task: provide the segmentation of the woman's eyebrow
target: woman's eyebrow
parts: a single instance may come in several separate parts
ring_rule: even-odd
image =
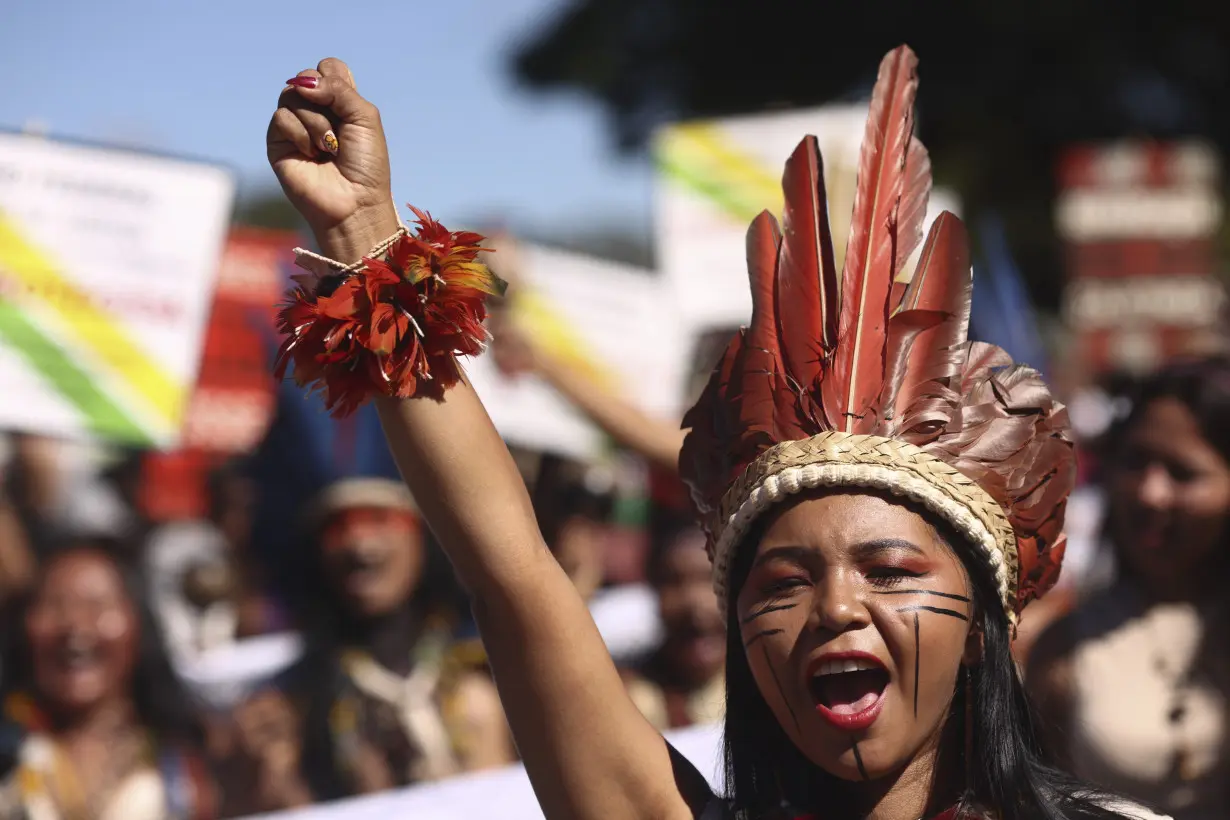
[[[869,561],[887,552],[909,552],[922,557],[927,556],[923,549],[909,540],[898,538],[884,538],[866,541],[853,545],[850,550],[855,559],[860,562]]]
[[[758,567],[766,563],[777,560],[790,561],[796,563],[803,563],[816,551],[802,546],[781,546],[768,549],[757,556],[752,567]]]

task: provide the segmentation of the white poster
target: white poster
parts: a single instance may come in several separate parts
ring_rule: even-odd
[[[518,252],[520,281],[514,283],[514,309],[520,312],[519,322],[532,329],[538,343],[653,416],[676,423],[681,419],[687,338],[671,290],[659,275],[641,268],[534,245],[522,245]],[[601,454],[603,435],[544,383],[532,375],[507,375],[499,370],[492,355],[484,355],[465,365],[498,430],[512,444],[580,459],[591,459]]]
[[[234,196],[234,181],[228,170],[204,164],[117,150],[88,147],[11,134],[0,134],[0,428],[18,428],[57,436],[100,439],[144,446],[172,447],[180,436],[187,400],[196,377],[202,336]]]

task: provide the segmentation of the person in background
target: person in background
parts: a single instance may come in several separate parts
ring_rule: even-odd
[[[313,532],[318,548],[322,595],[310,601],[307,635],[308,654],[287,679],[286,692],[301,711],[303,745],[301,775],[319,800],[383,790],[437,779],[512,760],[505,719],[489,677],[477,673],[446,676],[451,638],[447,625],[439,622],[421,586],[428,560],[424,529],[405,485],[385,479],[351,478],[330,485],[312,506]],[[505,744],[505,755],[491,754],[491,745]],[[475,744],[476,735],[493,741]]]
[[[1114,562],[1101,544],[1105,507],[1104,488],[1101,480],[1103,455],[1107,438],[1117,420],[1121,421],[1139,378],[1136,374],[1120,371],[1102,375],[1094,385],[1073,390],[1065,399],[1078,447],[1077,482],[1068,501],[1065,517],[1066,544],[1062,577],[1045,598],[1036,602],[1022,615],[1013,644],[1013,655],[1022,667],[1028,667],[1030,653],[1037,640],[1056,622],[1070,613],[1086,594],[1105,585]]]
[[[142,554],[149,600],[173,660],[178,664],[191,663],[203,653],[234,642],[237,622],[235,609],[229,598],[230,577],[226,565],[226,545],[221,533],[207,521],[183,520],[166,523],[151,529]]]
[[[15,602],[7,614],[0,762],[4,772],[0,790],[0,818],[131,820],[200,820],[217,816],[216,794],[201,751],[202,733],[164,651],[162,641],[141,597],[141,585],[116,556],[123,553],[119,546],[103,539],[78,539],[52,550],[40,568],[29,595]]]
[[[712,586],[712,570],[704,550],[704,535],[685,511],[658,506],[651,515],[650,542],[646,574],[655,593],[664,635],[661,643],[644,662],[623,672],[630,697],[652,725],[660,731],[694,725],[721,722],[725,709],[725,667],[726,639],[724,622]]]
[[[269,590],[265,574],[252,549],[253,516],[260,490],[256,483],[244,470],[241,462],[233,460],[220,466],[211,473],[208,480],[209,518],[224,538],[226,546],[226,582],[224,586],[236,612],[236,637],[240,639],[282,631],[291,628],[290,615]]]
[[[291,697],[277,686],[268,686],[255,691],[236,706],[225,721],[214,719],[210,721],[209,744],[216,774],[223,796],[223,817],[240,817],[301,808],[313,804],[315,796],[302,770],[304,749],[301,718]]]
[[[208,509],[203,520],[176,520],[154,527],[149,534],[143,554],[153,607],[177,663],[193,663],[206,653],[232,645],[245,638],[285,631],[290,627],[290,619],[265,588],[261,574],[250,549],[252,513],[258,490],[236,461],[224,463],[209,474],[207,484]]]
[[[584,466],[550,454],[544,454],[534,486],[533,501],[548,547],[586,601],[590,601],[601,587],[604,579],[604,543],[613,508],[612,489],[600,470]]]
[[[1141,383],[1126,417],[1109,436],[1104,474],[1108,507],[1104,525],[1117,562],[1117,578],[1048,630],[1035,647],[1028,668],[1028,680],[1056,743],[1066,749],[1073,769],[1083,777],[1156,805],[1184,820],[1230,816],[1230,758],[1227,754],[1227,696],[1230,691],[1230,612],[1225,589],[1230,573],[1230,359],[1212,358],[1172,365]]]
[[[0,608],[27,589],[35,573],[36,561],[31,542],[18,509],[6,492],[6,478],[0,471]]]

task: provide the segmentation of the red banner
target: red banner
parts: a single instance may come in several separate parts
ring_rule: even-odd
[[[272,419],[276,398],[276,387],[269,368],[274,309],[283,281],[283,268],[293,263],[292,249],[299,241],[295,233],[236,228],[230,233],[221,261],[210,319],[206,330],[198,380],[189,405],[181,450],[150,454],[145,458],[142,503],[146,516],[158,521],[204,516],[207,507],[206,480],[209,473],[230,456],[250,452],[260,443]]]

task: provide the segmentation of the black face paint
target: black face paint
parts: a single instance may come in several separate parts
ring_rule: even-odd
[[[918,712],[920,672],[920,625],[919,616],[917,612],[914,613],[914,631],[916,646],[915,662],[914,666],[915,678],[913,697],[913,701],[914,717],[917,718]]]
[[[912,612],[925,611],[953,617],[968,622],[968,616],[954,610],[924,605],[916,605],[897,609],[898,612]]]
[[[749,648],[760,639],[777,634],[781,634],[784,630],[780,628],[761,630],[745,642],[745,649]]]
[[[801,726],[794,710],[786,694],[774,669],[766,648],[764,654],[765,662],[774,681],[795,725],[797,734],[802,737]]]
[[[750,614],[740,621],[740,625],[746,625],[766,614],[778,611],[788,610],[796,607],[797,603],[791,603],[787,604],[781,604],[765,606]]]
[[[899,595],[924,594],[958,601],[966,603],[970,603],[970,599],[965,596],[926,589],[896,589],[892,590],[874,590],[874,594],[887,595]]]
[[[852,745],[853,752],[858,770],[863,780],[866,781],[870,779],[868,775],[861,757],[857,742]]]

